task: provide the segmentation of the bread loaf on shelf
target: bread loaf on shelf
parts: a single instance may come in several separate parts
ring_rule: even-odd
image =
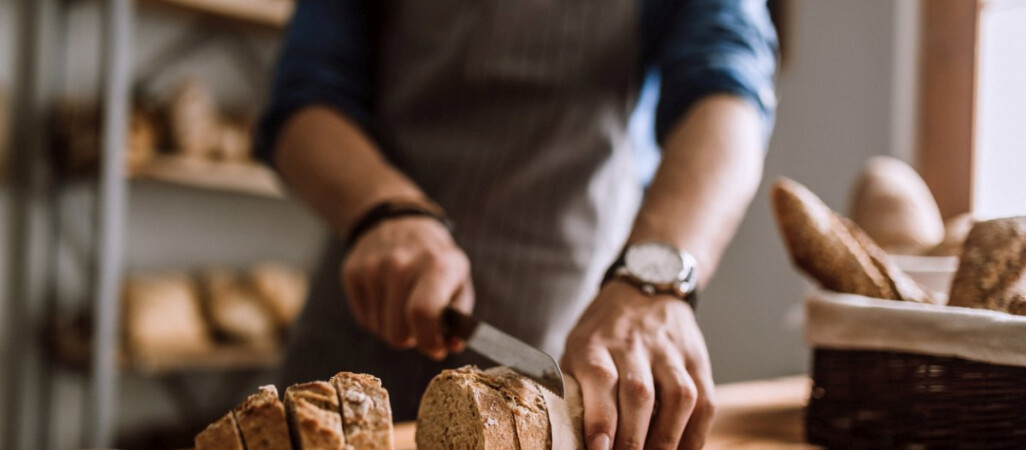
[[[228,269],[207,269],[201,276],[205,303],[208,317],[215,330],[232,340],[255,345],[269,345],[275,342],[277,338],[276,326],[270,313],[254,290]]]
[[[136,275],[127,278],[124,289],[125,327],[126,343],[130,352],[138,356],[153,356],[203,353],[212,349],[212,342],[201,312],[197,291],[192,280],[186,274],[171,273],[167,274]]]
[[[285,395],[285,404],[293,445],[296,450],[328,450],[345,449],[346,441],[343,429],[338,394],[332,384],[322,381],[313,381],[292,386],[287,389]]]
[[[293,324],[304,306],[308,292],[309,284],[307,275],[299,269],[280,262],[265,261],[252,265],[248,271],[248,279],[254,290],[270,312],[280,328],[287,329]]]
[[[870,158],[856,183],[852,198],[850,216],[880,247],[892,254],[921,254],[941,242],[945,231],[940,211],[927,185],[913,168],[899,159],[883,156]]]
[[[457,369],[445,370],[433,379],[424,394],[418,412],[416,436],[417,448],[423,450],[462,448],[467,449],[582,449],[583,424],[579,389],[571,377],[565,376],[565,401],[530,380],[506,368],[495,368],[483,371],[471,365]]]
[[[989,309],[1022,315],[1026,315],[1026,217],[1015,217],[982,221],[973,226],[966,239],[961,259],[952,284],[948,305],[955,306]]]
[[[200,159],[207,159],[211,157],[218,147],[220,139],[220,126],[221,120],[213,94],[205,83],[197,78],[190,77],[182,80],[176,87],[168,103],[168,122],[174,150],[184,156]]]

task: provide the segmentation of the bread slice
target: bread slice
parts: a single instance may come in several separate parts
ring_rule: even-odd
[[[859,244],[839,217],[814,194],[802,185],[790,179],[783,178],[776,181],[771,189],[771,198],[777,222],[793,261],[802,270],[819,282],[824,288],[837,292],[855,294],[884,299],[899,299],[887,277],[883,274],[863,247]]]
[[[204,430],[195,437],[194,442],[196,450],[243,450],[245,449],[239,429],[233,413],[230,411],[216,421],[212,423]]]
[[[885,277],[888,281],[891,289],[899,300],[923,303],[936,303],[930,293],[897,266],[883,249],[878,246],[857,224],[846,218],[838,217],[855,240],[863,249],[870,258],[876,267]]]
[[[1026,313],[1026,223],[1026,217],[1014,217],[980,222],[973,226],[966,239],[961,259],[952,284],[948,305],[955,306],[990,309],[1020,314]]]
[[[552,439],[550,430],[547,410],[541,387],[529,379],[506,367],[496,367],[484,371],[482,380],[502,395],[513,416],[517,440],[520,450],[547,450],[551,448]]]
[[[273,385],[261,386],[259,392],[250,396],[239,406],[234,411],[247,450],[291,450],[292,448],[283,403],[279,400],[277,390]]]
[[[337,391],[330,383],[322,381],[315,381],[290,386],[285,393],[285,406],[293,444],[296,450],[344,450],[346,445]]]
[[[416,437],[418,449],[426,450],[460,448],[471,449],[583,449],[580,393],[572,378],[565,376],[566,400],[562,399],[528,379],[504,367],[482,371],[472,365],[457,369],[444,371],[433,379],[423,396],[418,413]]]
[[[330,382],[336,390],[341,408],[344,434],[347,444],[356,450],[392,450],[394,446],[391,408],[388,393],[382,386],[379,379],[370,375],[341,372],[331,378]]]

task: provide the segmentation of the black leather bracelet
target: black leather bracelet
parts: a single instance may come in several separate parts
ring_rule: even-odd
[[[414,216],[427,217],[435,220],[442,224],[451,233],[454,229],[454,224],[437,205],[428,206],[410,202],[384,201],[371,208],[354,224],[348,234],[347,241],[347,248],[352,248],[360,237],[375,226],[384,221],[397,218]]]

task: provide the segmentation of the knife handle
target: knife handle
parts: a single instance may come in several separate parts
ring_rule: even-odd
[[[475,318],[458,311],[450,307],[446,307],[443,312],[442,317],[442,325],[443,333],[447,340],[453,338],[457,338],[461,340],[467,340],[472,336],[478,325],[479,321]]]

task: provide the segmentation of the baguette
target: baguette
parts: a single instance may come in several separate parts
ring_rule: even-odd
[[[388,393],[382,386],[379,379],[370,375],[341,372],[332,377],[330,381],[337,392],[342,415],[343,426],[346,442],[355,450],[390,450],[394,449],[392,417]]]
[[[952,283],[949,301],[949,305],[964,307],[989,309],[1022,315],[1026,315],[1026,217],[1015,217],[980,222],[973,226],[966,240],[959,266]]]
[[[343,429],[338,396],[335,388],[329,383],[322,381],[314,381],[291,386],[285,392],[285,407],[294,447],[298,450],[343,450],[347,447]]]
[[[234,411],[247,450],[292,450],[284,406],[278,397],[277,389],[273,385],[261,386],[259,392],[250,396],[240,405]]]
[[[898,300],[909,301],[921,303],[935,303],[935,301],[927,291],[894,263],[885,251],[876,244],[857,224],[843,217],[838,217],[855,240],[869,256],[875,266],[885,277]]]
[[[783,178],[776,181],[771,188],[771,197],[776,219],[793,261],[799,268],[811,276],[825,288],[837,292],[855,294],[884,299],[900,299],[891,287],[891,281],[883,274],[863,247],[858,243],[842,220],[814,194],[802,185],[790,179]]]

